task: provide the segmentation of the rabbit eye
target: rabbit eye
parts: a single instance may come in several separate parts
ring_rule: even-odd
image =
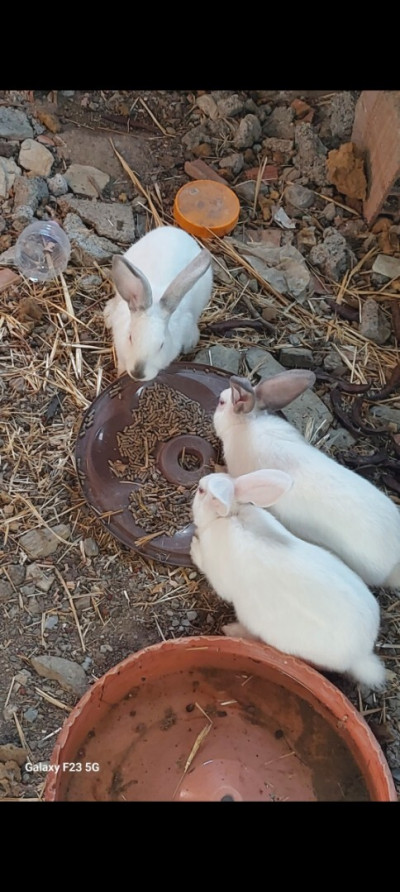
[[[219,401],[219,405],[225,405],[225,401],[226,402],[224,399],[220,399]]]
[[[128,337],[130,343],[132,344],[132,337],[130,333]]]
[[[198,490],[199,494],[204,494],[205,491],[203,487],[199,486],[198,485]]]

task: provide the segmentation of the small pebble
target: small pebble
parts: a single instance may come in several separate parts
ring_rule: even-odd
[[[31,723],[35,721],[37,719],[38,715],[38,710],[34,709],[35,708],[30,707],[23,713],[23,717],[27,722]]]
[[[191,610],[187,612],[187,619],[191,622],[192,622],[197,619],[198,614],[197,611],[193,610]]]
[[[58,616],[56,615],[51,615],[46,618],[45,625],[45,629],[51,630],[51,629],[55,628],[58,624]]]
[[[99,549],[97,544],[93,538],[87,538],[83,540],[85,555],[89,557],[97,556],[99,552]]]

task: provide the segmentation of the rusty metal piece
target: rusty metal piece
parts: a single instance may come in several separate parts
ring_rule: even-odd
[[[381,390],[371,394],[368,396],[368,400],[373,401],[379,401],[385,399],[395,390],[400,386],[400,363],[394,369],[392,374],[388,382]]]
[[[345,410],[342,403],[340,391],[338,387],[333,387],[330,393],[330,399],[335,414],[345,428],[349,430],[356,438],[360,437],[361,432],[355,425],[349,415]]]
[[[342,380],[320,369],[315,369],[314,372],[318,380],[330,382],[334,383],[340,390],[346,393],[353,394],[366,393],[372,384],[369,382],[365,384],[356,384]]]
[[[400,479],[396,478],[391,475],[384,474],[381,479],[383,483],[397,493],[400,494]]]
[[[363,419],[361,415],[361,411],[364,400],[364,397],[356,397],[353,402],[351,413],[351,417],[354,422],[358,427],[360,431],[369,435],[374,435],[383,433],[387,433],[389,427],[385,426],[380,428],[375,428],[365,424]]]
[[[358,308],[351,307],[345,304],[339,304],[332,298],[325,297],[325,302],[341,317],[348,321],[359,321],[359,312]]]
[[[392,316],[392,320],[395,337],[398,343],[400,343],[400,302],[394,299],[391,304]]]
[[[265,325],[265,320],[261,319],[245,319],[238,317],[219,322],[209,323],[204,327],[208,330],[214,333],[223,333],[232,329],[245,328],[252,328],[261,331],[268,327],[270,331],[270,324]]]

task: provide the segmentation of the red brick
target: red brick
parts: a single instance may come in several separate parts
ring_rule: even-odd
[[[381,210],[395,183],[400,177],[400,91],[362,91],[357,103],[352,136],[352,140],[365,154],[369,188],[368,193],[363,205],[364,216],[368,223],[373,222]]]

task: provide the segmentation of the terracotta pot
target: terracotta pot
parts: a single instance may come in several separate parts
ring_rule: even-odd
[[[58,737],[50,762],[58,769],[47,774],[45,801],[224,801],[398,801],[391,774],[379,744],[360,714],[334,685],[309,665],[263,644],[236,639],[202,636],[164,642],[133,654],[99,679],[71,712]]]

